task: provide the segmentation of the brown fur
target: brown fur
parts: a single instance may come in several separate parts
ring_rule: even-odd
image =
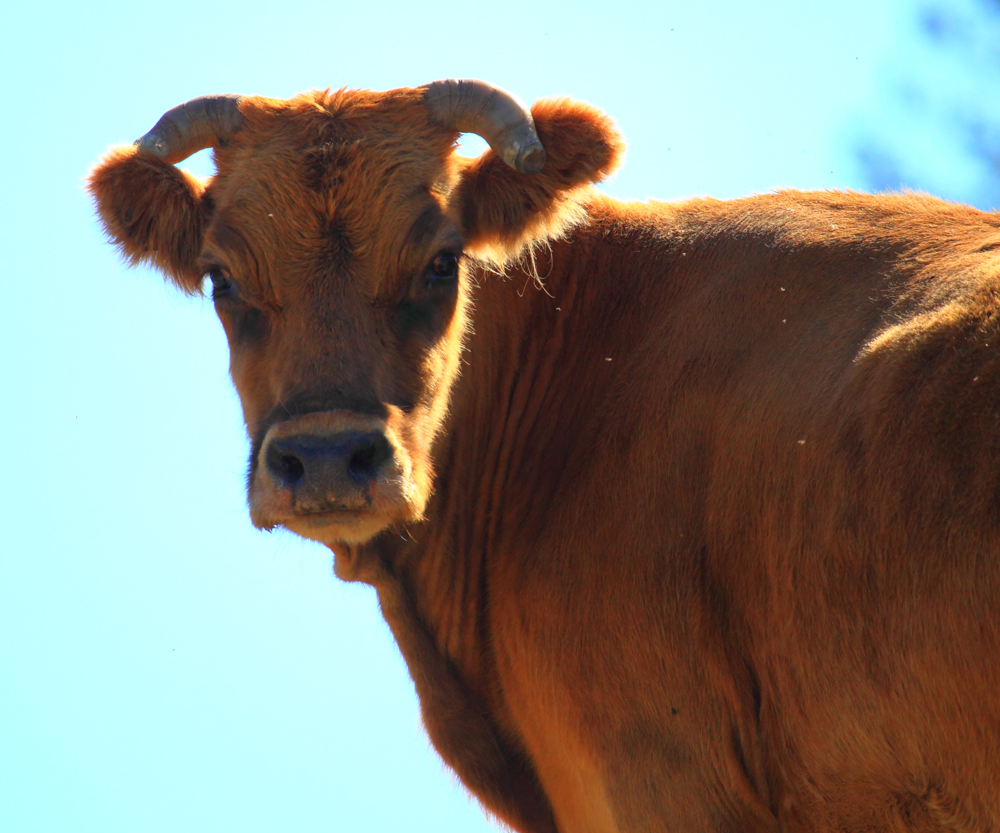
[[[375,483],[361,526],[309,527],[258,470],[250,482],[265,524],[279,521],[335,547],[338,576],[372,583],[413,676],[431,741],[485,807],[519,831],[986,831],[1000,828],[1000,273],[998,218],[927,197],[787,192],[732,202],[623,205],[586,190],[617,164],[622,142],[604,115],[561,99],[532,108],[549,161],[534,178],[507,169],[491,152],[472,162],[451,155],[454,138],[430,123],[416,91],[311,93],[288,102],[247,100],[248,127],[217,153],[218,175],[207,187],[133,150],[114,151],[94,172],[91,185],[105,226],[130,261],[149,259],[189,290],[207,268],[223,269],[238,286],[238,297],[216,303],[230,340],[233,372],[255,448],[306,423],[317,430],[383,426],[394,447],[394,480]],[[508,266],[508,281],[464,263],[455,291],[428,288],[424,270],[438,252],[455,248]],[[509,264],[531,243],[547,244],[544,292],[522,289],[530,275]]]

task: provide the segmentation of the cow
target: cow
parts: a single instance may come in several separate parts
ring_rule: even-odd
[[[152,263],[187,293],[208,285],[226,334],[250,443],[248,498],[252,522],[262,530],[280,526],[332,548],[337,576],[371,584],[412,676],[431,743],[489,814],[521,833],[636,833],[643,831],[997,831],[1000,821],[1000,217],[923,195],[781,192],[730,201],[619,203],[592,187],[617,168],[624,142],[610,118],[589,105],[564,98],[531,106],[485,82],[448,80],[389,92],[315,90],[288,100],[213,95],[176,107],[134,145],[110,150],[88,179],[101,221],[127,261]],[[204,183],[174,166],[195,151],[214,147],[216,175]],[[455,153],[462,132],[479,133],[491,147],[475,160]]]

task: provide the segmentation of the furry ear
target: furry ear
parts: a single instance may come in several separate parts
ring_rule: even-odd
[[[471,252],[501,264],[514,257],[530,242],[558,237],[585,216],[579,200],[586,185],[602,180],[617,168],[624,150],[624,140],[609,117],[590,105],[568,99],[550,99],[537,101],[532,108],[532,116],[547,158],[542,170],[535,174],[522,174],[510,168],[490,150],[466,166],[454,194],[458,204],[464,234]]]
[[[112,149],[91,172],[88,181],[88,189],[95,200],[98,213],[107,233],[131,265],[146,261],[161,270],[187,293],[198,292],[203,275],[197,264],[205,228],[211,214],[211,201],[204,196],[205,185],[189,174],[149,154],[140,152],[133,146]]]

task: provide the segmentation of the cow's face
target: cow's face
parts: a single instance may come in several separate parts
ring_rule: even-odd
[[[549,158],[541,172],[527,175],[510,169],[490,152],[473,163],[452,154],[456,131],[432,121],[420,91],[311,93],[289,101],[242,99],[240,129],[216,150],[217,175],[205,186],[152,154],[133,148],[114,150],[92,174],[91,187],[108,232],[131,260],[151,260],[189,292],[206,286],[230,342],[232,376],[242,403],[250,441],[249,503],[253,523],[266,529],[279,525],[328,544],[364,542],[392,525],[421,519],[434,485],[432,449],[445,421],[469,316],[468,266],[472,257],[509,258],[530,241],[561,232],[580,212],[572,191],[606,174],[616,162],[621,142],[606,118],[585,106],[565,101],[536,105],[533,116]]]

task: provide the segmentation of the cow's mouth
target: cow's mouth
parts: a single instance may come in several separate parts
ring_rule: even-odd
[[[357,543],[361,529],[369,530],[369,536],[376,533],[406,512],[405,502],[383,497],[360,507],[331,502],[327,505],[313,505],[306,507],[296,507],[291,495],[287,491],[265,488],[251,492],[251,518],[257,528],[270,529],[283,527],[303,537],[329,543],[334,540],[348,540]],[[342,531],[347,537],[337,537]]]
[[[380,532],[394,522],[410,518],[414,510],[402,494],[392,487],[372,489],[371,499],[359,505],[353,501],[346,505],[341,501],[332,501],[326,505],[313,503],[306,507],[296,506],[293,496],[288,490],[274,488],[265,483],[250,491],[250,513],[254,525],[262,529],[282,527],[305,538],[319,541],[329,545],[335,542],[362,543]]]
[[[282,526],[298,535],[325,543],[363,543],[395,522],[409,520],[420,516],[410,458],[389,426],[382,419],[345,412],[326,412],[309,414],[271,426],[257,452],[249,492],[251,519],[260,529]]]
[[[293,524],[297,526],[304,526],[309,528],[322,527],[340,524],[356,524],[365,517],[374,514],[369,510],[353,510],[342,508],[326,510],[319,510],[297,513],[281,524],[288,527]]]

